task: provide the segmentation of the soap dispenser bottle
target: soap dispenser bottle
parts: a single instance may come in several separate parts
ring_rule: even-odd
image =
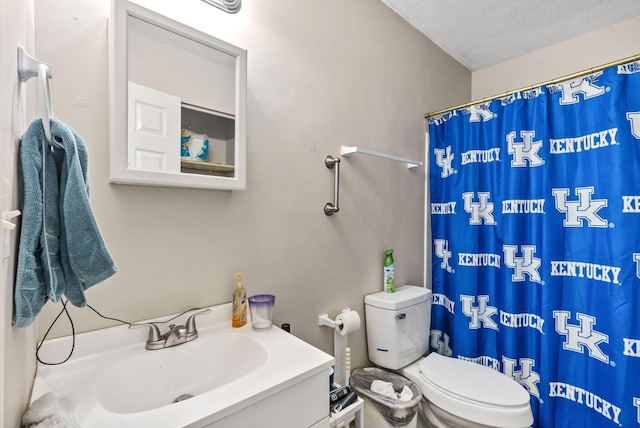
[[[384,267],[383,274],[384,272],[383,283],[383,290],[388,293],[392,293],[395,291],[394,278],[394,268],[393,249],[390,249],[385,252]]]
[[[236,328],[244,326],[247,322],[247,302],[246,291],[243,286],[242,277],[242,273],[236,273],[236,288],[233,294],[233,306],[232,323],[232,327]]]

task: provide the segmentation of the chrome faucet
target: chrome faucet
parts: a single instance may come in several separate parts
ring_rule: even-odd
[[[161,335],[158,326],[153,323],[130,324],[129,329],[134,328],[149,327],[149,334],[147,339],[145,348],[148,350],[156,350],[179,345],[194,340],[198,337],[195,321],[196,316],[210,313],[211,309],[205,309],[191,315],[186,322],[186,326],[179,325],[177,326],[173,324],[169,326],[169,331]]]

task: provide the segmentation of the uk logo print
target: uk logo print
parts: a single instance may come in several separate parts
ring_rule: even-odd
[[[452,153],[451,146],[447,146],[446,149],[434,149],[435,159],[436,157],[436,164],[442,169],[441,174],[441,178],[446,178],[456,173],[452,165],[453,160],[456,154]]]
[[[520,248],[516,245],[503,245],[504,261],[506,266],[514,270],[511,279],[514,282],[523,282],[526,280],[525,275],[526,273],[530,281],[540,284],[542,283],[541,276],[538,269],[541,267],[541,259],[533,256],[536,252],[536,245],[521,245]],[[516,256],[517,253],[521,253],[521,256]]]
[[[600,343],[609,343],[609,336],[597,331],[593,328],[596,323],[595,317],[580,313],[576,313],[576,317],[578,321],[578,325],[568,323],[568,320],[572,314],[568,311],[557,310],[552,312],[555,320],[555,329],[557,333],[565,336],[565,340],[562,349],[583,354],[587,349],[588,356],[604,363],[609,363],[609,357],[599,348]]]
[[[434,239],[435,255],[442,260],[440,264],[440,267],[447,272],[452,273],[453,269],[448,261],[452,258],[452,253],[449,249],[449,241],[442,239]]]
[[[578,103],[580,100],[579,94],[581,94],[583,99],[585,100],[605,94],[605,88],[594,84],[603,72],[598,72],[585,77],[576,79],[562,83],[557,84],[555,87],[561,91],[562,95],[560,99],[560,105],[568,105]]]
[[[575,193],[578,197],[578,200],[569,201],[568,197],[571,189],[566,188],[553,188],[552,193],[555,199],[555,206],[558,211],[565,214],[565,219],[563,222],[563,227],[583,227],[585,219],[589,227],[605,228],[609,226],[609,222],[598,215],[598,211],[608,205],[608,199],[591,199],[594,192],[594,186],[587,187],[580,187],[575,189]]]
[[[537,154],[543,144],[541,140],[537,141],[533,141],[535,136],[535,131],[521,130],[520,135],[523,141],[515,141],[516,135],[515,131],[510,132],[506,137],[508,145],[508,153],[513,156],[511,163],[511,167],[536,167],[544,165],[544,160]]]
[[[469,221],[470,225],[493,225],[497,224],[493,216],[494,204],[493,202],[489,202],[490,194],[489,192],[478,192],[478,201],[473,201],[474,197],[474,192],[466,192],[461,195],[464,201],[464,208],[467,213],[471,214]]]
[[[495,330],[498,330],[498,324],[493,320],[492,316],[497,314],[497,308],[488,305],[489,297],[488,295],[480,295],[477,297],[478,305],[474,307],[475,300],[475,296],[461,295],[460,298],[462,302],[462,310],[463,314],[470,318],[469,327],[471,329],[487,328]]]
[[[535,364],[535,360],[528,358],[520,358],[519,363],[521,370],[516,370],[517,361],[504,356],[502,357],[503,363],[503,373],[506,375],[511,377],[519,383],[533,396],[540,400],[540,394],[538,386],[540,381],[540,375],[532,369]]]
[[[469,108],[470,113],[469,122],[486,122],[498,116],[489,109],[490,102],[484,103],[473,105]]]
[[[628,112],[626,115],[627,120],[630,122],[631,132],[631,133],[636,139],[640,139],[640,112]]]
[[[431,330],[430,335],[430,339],[431,347],[436,350],[438,354],[449,357],[453,355],[453,352],[449,345],[450,341],[449,336],[445,333],[439,330]]]

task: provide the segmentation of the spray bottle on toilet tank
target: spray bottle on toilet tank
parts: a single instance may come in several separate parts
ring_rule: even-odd
[[[388,293],[392,293],[395,291],[394,278],[394,270],[393,249],[390,249],[385,252],[384,266],[383,273],[383,290]]]

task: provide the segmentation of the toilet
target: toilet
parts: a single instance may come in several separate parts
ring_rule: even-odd
[[[429,350],[431,301],[431,290],[422,287],[406,285],[397,288],[394,293],[379,292],[365,296],[365,312],[369,359],[378,366],[395,371],[415,383],[423,394],[419,416],[419,425],[428,428],[526,428],[533,424],[529,393],[515,380],[497,371],[479,364],[434,353],[424,356]]]

